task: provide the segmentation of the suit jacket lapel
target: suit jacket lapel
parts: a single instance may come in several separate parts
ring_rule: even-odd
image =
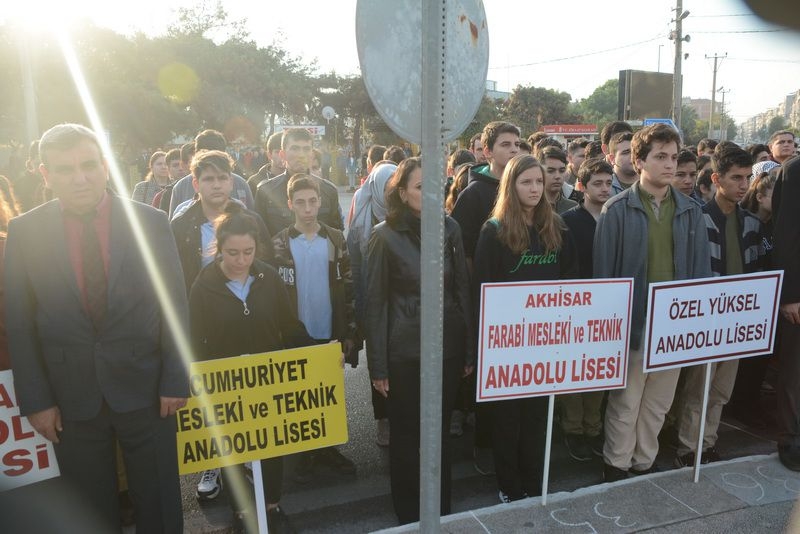
[[[67,244],[66,232],[64,226],[63,213],[59,201],[52,201],[49,208],[48,216],[50,220],[50,225],[53,229],[50,251],[53,263],[58,266],[64,277],[67,285],[77,300],[81,309],[83,309],[83,299],[77,281],[76,273],[72,266],[70,254]]]
[[[111,295],[115,284],[118,279],[128,248],[132,243],[133,236],[131,234],[122,202],[117,196],[110,193],[111,197],[111,214],[110,221],[111,225],[109,237],[109,252],[108,295]]]

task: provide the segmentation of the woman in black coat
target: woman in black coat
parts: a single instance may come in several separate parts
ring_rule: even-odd
[[[285,287],[277,272],[271,267],[256,259],[259,225],[254,217],[246,213],[237,203],[231,202],[223,215],[215,223],[218,258],[200,272],[190,292],[190,315],[191,337],[195,358],[201,361],[250,354],[254,354],[314,344],[292,309]],[[279,505],[282,490],[283,460],[279,457],[261,461],[264,492],[267,503],[267,514],[270,532],[287,524],[287,519]],[[223,478],[232,490],[232,502],[237,520],[249,531],[255,529],[255,516],[251,501],[245,492],[243,465],[223,469]]]
[[[408,158],[399,165],[387,188],[387,218],[375,227],[370,239],[367,257],[366,330],[368,366],[373,387],[388,400],[388,411],[391,430],[390,453],[390,469],[392,496],[395,511],[401,524],[418,521],[419,517],[420,379],[420,291],[421,265],[420,232],[422,167],[419,158]],[[474,364],[475,343],[466,340],[473,330],[467,326],[470,320],[468,276],[459,226],[455,221],[446,216],[444,253],[444,339],[442,399],[442,431],[444,436],[454,404],[459,378],[471,371]],[[442,491],[441,500],[442,514],[450,512],[450,461],[447,440],[443,439],[441,471]]]

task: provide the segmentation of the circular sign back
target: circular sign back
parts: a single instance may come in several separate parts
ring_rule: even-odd
[[[421,143],[421,124],[422,94],[421,63],[426,60],[434,61],[438,58],[422,58],[422,8],[420,0],[358,0],[356,14],[356,35],[361,70],[367,91],[377,111],[391,129],[401,137],[414,143]],[[452,141],[469,125],[478,109],[485,90],[489,50],[488,28],[482,0],[447,0],[443,23],[445,28],[443,117],[445,142]]]

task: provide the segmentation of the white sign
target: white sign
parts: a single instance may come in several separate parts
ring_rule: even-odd
[[[0,492],[56,477],[60,474],[51,442],[33,430],[26,417],[21,416],[17,405],[13,382],[12,370],[0,371]]]
[[[633,279],[600,279],[594,280],[502,283],[482,284],[479,338],[477,402],[575,392],[624,388],[626,384],[630,322],[633,291]]]
[[[275,127],[275,133],[280,132],[293,128],[300,128],[305,129],[313,136],[324,136],[326,131],[326,125],[284,125],[276,124]]]
[[[644,371],[648,372],[699,364],[761,355],[773,352],[779,300],[783,270],[676,282],[650,284],[644,343]]]

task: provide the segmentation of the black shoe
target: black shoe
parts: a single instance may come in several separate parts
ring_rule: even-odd
[[[632,468],[629,469],[629,474],[633,476],[641,476],[649,474],[661,472],[661,470],[654,462],[649,469],[639,470]]]
[[[297,456],[297,462],[294,469],[293,478],[297,483],[304,484],[310,482],[313,476],[314,457],[309,453],[299,453]]]
[[[613,482],[621,480],[627,479],[629,474],[627,470],[620,469],[615,467],[608,464],[604,464],[604,482]]]
[[[701,463],[705,464],[713,462],[717,462],[721,460],[721,458],[717,450],[712,446],[703,451],[701,459]]]
[[[270,534],[275,534],[294,533],[295,531],[290,522],[288,517],[280,506],[267,510],[267,516],[268,530]]]
[[[662,449],[666,449],[677,450],[679,443],[677,428],[673,425],[663,427],[658,436],[659,447]]]
[[[351,475],[356,473],[356,468],[354,463],[343,455],[334,447],[328,447],[315,451],[314,462],[317,465],[323,465],[332,469],[341,474]]]
[[[604,436],[602,432],[596,436],[589,436],[585,438],[591,451],[595,456],[603,458],[604,440]]]
[[[588,461],[592,459],[592,453],[588,446],[584,437],[582,434],[565,434],[564,438],[565,444],[570,456],[577,461]]]
[[[778,448],[779,458],[782,464],[788,469],[794,471],[800,471],[800,449],[787,445],[779,445]]]

